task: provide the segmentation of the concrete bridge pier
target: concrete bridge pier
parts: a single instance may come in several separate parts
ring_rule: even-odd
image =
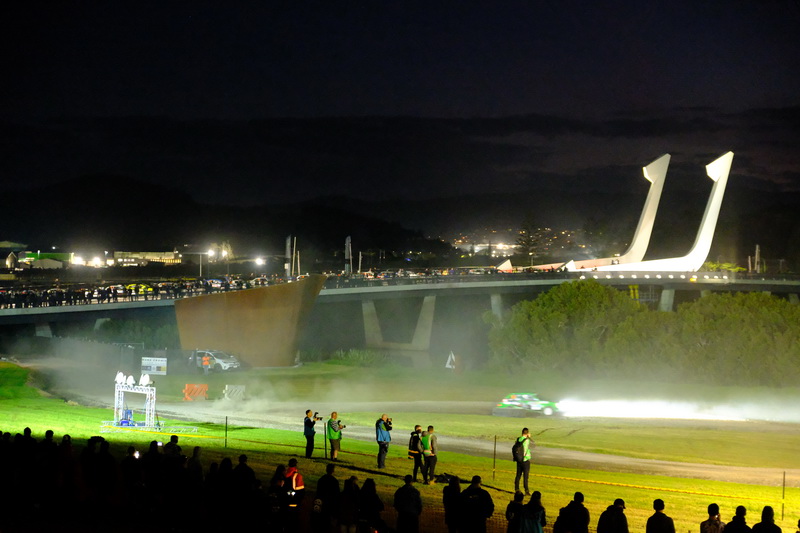
[[[430,353],[430,347],[436,298],[435,296],[425,296],[415,326],[411,342],[406,343],[398,342],[388,342],[384,340],[374,300],[362,300],[362,312],[364,325],[366,348],[383,351],[396,356],[406,356],[411,358],[415,367],[422,368],[431,366]]]
[[[502,318],[503,311],[502,300],[502,294],[498,293],[493,293],[490,295],[491,309],[492,313],[498,318]]]
[[[41,337],[52,338],[53,336],[52,330],[51,326],[49,322],[35,322],[35,337]]]
[[[658,311],[673,311],[674,307],[675,289],[668,289],[664,288],[661,292],[658,305]]]

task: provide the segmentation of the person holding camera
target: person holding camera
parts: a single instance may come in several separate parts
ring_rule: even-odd
[[[314,447],[315,425],[316,421],[322,420],[322,418],[318,416],[318,412],[314,412],[312,416],[312,410],[307,410],[305,419],[304,420],[304,435],[306,439],[306,449],[305,458],[311,458]]]
[[[334,461],[338,461],[338,453],[339,453],[342,434],[341,429],[347,428],[342,421],[338,420],[338,412],[331,412],[331,418],[327,421],[326,428],[327,439],[330,443],[331,449],[331,459]]]
[[[385,468],[385,460],[388,453],[389,445],[391,440],[392,420],[387,414],[382,414],[375,424],[376,430],[376,440],[379,446],[379,449],[377,457],[377,465],[379,469]]]

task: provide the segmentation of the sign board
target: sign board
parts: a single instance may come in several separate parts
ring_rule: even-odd
[[[149,357],[141,357],[141,374],[160,375],[167,375],[167,358]]]

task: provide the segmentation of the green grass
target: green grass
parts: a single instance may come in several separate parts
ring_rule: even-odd
[[[736,505],[748,506],[750,523],[755,523],[762,505],[772,505],[779,514],[784,502],[786,518],[778,524],[792,531],[800,512],[800,489],[790,488],[783,503],[780,488],[702,480],[551,467],[532,465],[531,489],[542,491],[551,521],[576,490],[584,492],[595,525],[597,516],[617,497],[625,498],[631,531],[643,528],[655,497],[667,501],[667,512],[675,519],[677,531],[693,531],[704,517],[707,504],[716,501],[723,510],[723,520],[729,520]],[[776,424],[767,432],[715,428],[712,422],[702,429],[649,421],[547,419],[525,419],[540,445],[633,456],[760,466],[797,467],[798,427]],[[0,364],[0,429],[14,433],[29,425],[38,437],[51,428],[58,437],[69,432],[77,443],[99,432],[100,421],[112,419],[111,410],[79,406],[40,396],[32,386],[28,371],[12,365]],[[212,388],[239,378],[250,387],[265,387],[275,394],[320,394],[320,387],[335,387],[345,375],[351,380],[378,379],[382,385],[382,396],[389,401],[431,393],[431,379],[423,373],[399,368],[380,371],[320,364],[298,368],[215,376],[208,380]],[[237,426],[227,428],[227,448],[225,427],[214,424],[161,420],[164,425],[197,425],[198,434],[181,434],[180,442],[186,453],[194,446],[203,446],[205,464],[245,452],[258,475],[264,480],[289,456],[301,456],[304,442],[301,432]],[[388,503],[402,476],[410,471],[411,462],[405,458],[405,430],[391,447],[385,472],[374,469],[376,444],[344,438],[338,477],[376,478],[383,500]],[[392,414],[397,430],[418,423],[434,424],[441,434],[499,436],[508,439],[518,433],[522,420],[475,415],[404,412]],[[498,516],[502,514],[513,486],[514,464],[506,458],[494,465],[491,458],[476,457],[442,451],[437,469],[467,479],[479,473],[494,497]],[[483,385],[467,386],[476,376],[450,376],[461,385],[448,400],[475,401],[495,397],[500,387],[490,375]],[[104,435],[112,442],[115,455],[121,458],[124,447],[132,444],[143,450],[151,440],[167,440],[168,434],[129,432]],[[323,473],[325,461],[307,461],[301,458],[301,469],[312,488]],[[162,389],[182,388],[188,376],[158,377],[159,397],[163,399]],[[442,488],[420,486],[426,507],[440,505]],[[377,413],[346,413],[348,425],[373,425]]]

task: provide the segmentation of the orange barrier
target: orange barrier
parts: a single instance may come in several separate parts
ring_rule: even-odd
[[[208,391],[208,384],[186,384],[182,392],[184,393],[184,401],[191,401],[206,400],[208,397],[207,393]]]

